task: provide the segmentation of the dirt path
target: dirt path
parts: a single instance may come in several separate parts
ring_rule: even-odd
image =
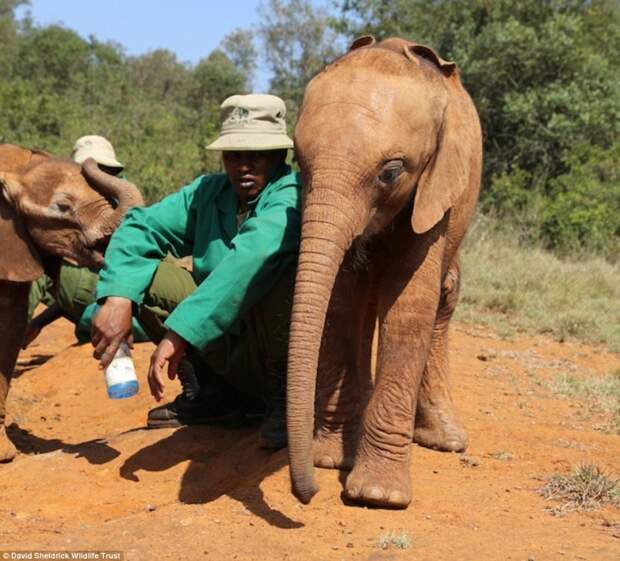
[[[117,402],[107,399],[102,378],[87,346],[72,347],[71,326],[61,322],[46,331],[29,351],[22,354],[9,403],[10,434],[22,452],[12,464],[0,466],[0,550],[14,549],[121,550],[127,560],[401,560],[620,560],[620,512],[611,508],[557,517],[545,510],[552,505],[536,493],[545,475],[568,472],[577,464],[590,462],[620,477],[620,436],[601,431],[601,418],[586,416],[580,404],[554,397],[546,383],[564,371],[586,376],[600,376],[620,369],[620,357],[599,349],[571,343],[560,344],[540,337],[504,341],[485,331],[461,324],[452,329],[451,352],[456,399],[472,443],[466,457],[414,448],[412,470],[414,499],[407,511],[388,511],[345,506],[340,497],[342,485],[338,471],[319,470],[320,492],[309,506],[299,505],[290,494],[285,450],[271,455],[256,448],[256,429],[229,430],[204,427],[143,431],[146,411],[151,405],[144,376],[151,345],[138,345],[135,355],[142,386],[138,397]],[[382,550],[377,547],[379,536],[403,530],[412,540],[407,550]],[[177,390],[170,382],[167,391],[172,398]]]

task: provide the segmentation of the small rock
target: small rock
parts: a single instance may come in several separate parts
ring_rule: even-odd
[[[477,359],[481,361],[488,361],[493,359],[497,357],[497,351],[494,349],[488,349],[484,348],[486,349],[481,349],[480,353],[477,355]]]
[[[461,464],[467,467],[477,467],[481,465],[481,461],[479,459],[472,456],[466,455],[461,455],[460,460]]]
[[[146,506],[146,510],[147,512],[151,512],[155,511],[157,507],[155,505],[151,504],[147,504]]]
[[[347,548],[354,548],[354,544],[350,542],[349,541],[346,545]]]

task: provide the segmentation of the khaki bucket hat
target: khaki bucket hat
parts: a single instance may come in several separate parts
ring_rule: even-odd
[[[228,98],[221,104],[220,113],[221,130],[219,138],[206,147],[210,150],[220,150],[229,151],[236,150],[251,151],[285,149],[293,148],[293,142],[287,135],[285,118],[286,114],[286,108],[282,99],[276,96],[267,94],[250,94],[248,95],[235,95]]]
[[[77,163],[81,165],[85,160],[91,157],[100,165],[123,169],[124,165],[117,160],[114,149],[111,143],[104,137],[96,135],[88,135],[79,138],[74,145],[71,158]]]

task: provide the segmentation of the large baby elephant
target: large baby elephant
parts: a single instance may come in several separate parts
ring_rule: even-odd
[[[107,241],[129,207],[143,205],[142,197],[134,185],[101,172],[93,159],[86,160],[82,168],[74,163],[53,158],[49,154],[6,144],[0,147],[0,309],[0,461],[10,461],[17,451],[7,437],[4,426],[7,396],[11,377],[26,327],[29,283],[45,272],[54,279],[61,257],[69,258],[84,266],[99,267],[103,264],[103,255]]]
[[[295,133],[296,154],[301,168],[305,192],[301,244],[290,335],[288,379],[288,415],[289,447],[293,492],[307,504],[317,491],[312,466],[352,469],[345,483],[345,496],[352,501],[402,509],[411,502],[410,442],[437,449],[456,451],[465,449],[468,439],[454,412],[448,383],[447,342],[448,324],[456,303],[459,282],[458,249],[474,211],[480,184],[482,148],[479,120],[474,105],[461,84],[456,64],[443,60],[429,47],[394,38],[376,44],[372,37],[358,38],[349,52],[314,78],[307,88]],[[371,351],[373,332],[378,324],[378,349],[374,387],[371,381]]]

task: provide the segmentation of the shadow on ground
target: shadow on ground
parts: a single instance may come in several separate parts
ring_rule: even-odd
[[[166,437],[137,451],[122,464],[119,474],[125,479],[136,482],[140,481],[138,471],[163,472],[180,463],[191,460],[182,478],[178,497],[180,502],[187,504],[206,504],[225,494],[240,502],[251,513],[261,518],[274,527],[285,529],[299,528],[303,525],[268,505],[260,488],[261,481],[287,464],[286,449],[273,453],[257,447],[257,427],[235,429],[210,427],[183,427]]]
[[[41,366],[47,362],[55,356],[54,354],[34,354],[29,357],[18,360],[13,373],[12,378],[17,378],[26,373]]]
[[[15,422],[6,428],[9,437],[21,453],[28,454],[41,454],[48,453],[60,450],[65,453],[75,455],[76,458],[85,458],[90,464],[99,465],[107,463],[113,460],[119,456],[120,452],[109,445],[105,439],[95,439],[76,444],[70,444],[58,439],[47,439],[37,436],[30,431],[20,428]]]

